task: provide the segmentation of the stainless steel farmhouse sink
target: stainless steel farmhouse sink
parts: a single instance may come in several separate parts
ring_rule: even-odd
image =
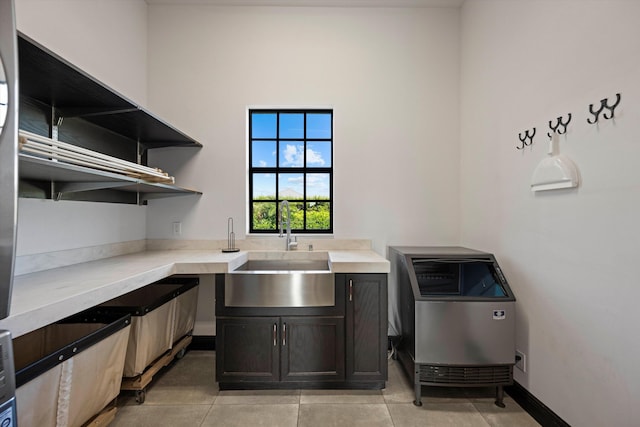
[[[335,305],[335,292],[334,275],[330,270],[327,260],[289,259],[250,260],[225,275],[225,305],[229,307],[319,307]]]

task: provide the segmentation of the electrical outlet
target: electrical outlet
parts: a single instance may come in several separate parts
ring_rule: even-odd
[[[181,222],[173,222],[172,225],[173,235],[176,236],[180,236],[181,234]]]
[[[519,369],[523,372],[526,372],[526,355],[522,352],[518,350],[516,350],[516,360],[515,367]]]

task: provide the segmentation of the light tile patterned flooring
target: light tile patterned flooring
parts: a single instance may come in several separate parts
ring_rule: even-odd
[[[215,378],[215,351],[190,351],[185,356],[156,375],[147,390],[145,403],[138,405],[130,392],[123,392],[118,399],[118,412],[111,427],[179,426],[190,427],[243,427],[248,426],[289,427],[389,427],[458,426],[481,427],[493,426],[524,427],[540,425],[505,393],[506,408],[501,409],[494,405],[495,389],[424,387],[422,393],[423,407],[417,407],[412,404],[414,398],[412,385],[397,361],[389,360],[389,379],[384,390],[309,390],[219,391]]]

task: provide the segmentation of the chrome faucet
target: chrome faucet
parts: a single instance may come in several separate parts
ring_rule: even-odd
[[[294,241],[291,240],[291,216],[289,203],[287,200],[283,200],[280,205],[279,216],[280,214],[280,219],[279,223],[280,227],[280,232],[279,237],[283,237],[283,229],[285,225],[284,214],[284,207],[286,206],[287,215],[286,216],[286,245],[285,250],[287,251],[292,250],[297,248],[297,239]]]

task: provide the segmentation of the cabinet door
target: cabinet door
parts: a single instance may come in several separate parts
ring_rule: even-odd
[[[387,274],[348,274],[339,276],[346,282],[346,378],[349,381],[385,381],[387,377]]]
[[[344,317],[303,317],[281,317],[281,381],[333,381],[344,380],[345,374],[344,343]]]
[[[253,317],[239,318],[218,318],[216,322],[216,330],[217,334],[216,341],[217,346],[216,353],[216,370],[217,380],[222,382],[245,381],[279,381],[279,345],[280,333],[278,317]]]

